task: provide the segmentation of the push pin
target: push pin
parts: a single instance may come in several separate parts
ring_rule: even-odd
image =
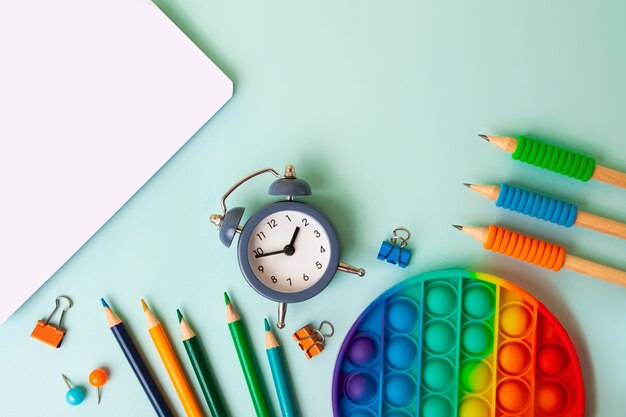
[[[106,372],[103,368],[99,368],[92,371],[89,375],[89,382],[91,386],[97,387],[98,398],[97,403],[100,404],[101,396],[102,386],[104,386],[107,381],[108,377]]]
[[[65,397],[68,404],[74,406],[78,405],[82,403],[85,397],[85,391],[81,388],[76,386],[72,386],[68,378],[63,374],[61,374],[63,379],[65,383],[68,388],[68,390]]]
[[[311,325],[307,325],[302,328],[293,334],[294,340],[298,342],[299,347],[304,351],[307,359],[310,359],[322,352],[325,346],[325,339],[332,336],[334,333],[334,327],[329,321],[322,321],[318,329],[314,329]],[[330,328],[330,333],[323,333],[323,328],[325,324]]]
[[[38,320],[36,325],[31,334],[32,337],[58,349],[66,332],[67,331],[62,329],[62,322],[65,312],[72,307],[72,303],[71,299],[65,296],[58,296],[55,301],[55,308],[45,322],[41,320]],[[66,300],[68,305],[62,310],[59,321],[58,328],[49,323],[52,318],[60,307],[60,299]]]
[[[380,248],[377,258],[380,260],[385,260],[389,263],[405,268],[408,264],[411,256],[411,251],[406,248],[407,242],[410,237],[410,233],[407,229],[400,227],[393,230],[393,235],[390,241],[383,241]],[[402,231],[406,236],[399,235]]]

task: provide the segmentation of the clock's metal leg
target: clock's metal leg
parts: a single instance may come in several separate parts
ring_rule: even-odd
[[[362,268],[358,268],[343,262],[340,262],[338,268],[339,271],[355,274],[361,277],[365,275],[365,270]]]
[[[287,303],[279,303],[278,306],[278,319],[277,324],[276,324],[279,329],[283,329],[285,326],[285,320],[287,309]]]

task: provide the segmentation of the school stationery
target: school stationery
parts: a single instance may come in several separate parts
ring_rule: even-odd
[[[44,321],[42,320],[38,320],[35,327],[31,333],[31,337],[43,342],[55,348],[59,348],[66,332],[62,327],[62,323],[64,315],[73,305],[72,300],[68,297],[64,296],[60,296],[55,299],[55,307],[49,317]],[[55,326],[49,323],[52,318],[60,307],[60,301],[65,299],[67,306],[61,310],[58,326]]]
[[[392,238],[388,241],[383,241],[379,250],[377,257],[380,260],[385,260],[389,263],[405,268],[407,266],[411,256],[411,250],[406,249],[407,243],[411,235],[407,229],[400,227],[394,229]]]
[[[227,320],[229,329],[246,382],[254,407],[257,417],[269,417],[270,415],[260,382],[251,353],[249,343],[244,332],[241,319],[229,298],[228,294],[224,293]]]
[[[232,81],[150,0],[30,0],[4,2],[0,14],[0,49],[1,53],[0,88],[0,186],[3,204],[0,219],[0,278],[0,324],[22,304],[78,250],[192,136],[230,99],[233,89]]]
[[[499,136],[492,136],[480,134],[479,136],[487,141],[512,154],[513,159],[533,165],[583,181],[587,181],[591,178],[626,189],[626,174],[621,172],[597,165],[594,158],[520,135],[517,139],[511,137]]]
[[[141,303],[145,315],[149,333],[175,389],[186,413],[188,417],[202,417],[203,415],[198,403],[173,349],[161,324],[156,317],[148,307],[142,298]]]
[[[177,308],[177,313],[180,325],[182,341],[191,363],[210,411],[212,417],[226,417],[227,415],[223,407],[217,391],[216,386],[210,373],[208,364],[202,351],[198,338],[187,322],[184,318],[181,312]]]
[[[68,389],[68,390],[65,396],[67,403],[73,406],[80,405],[84,401],[85,395],[85,391],[81,387],[73,386],[67,377],[63,374],[61,374],[62,378]]]
[[[579,360],[574,346],[563,327],[550,311],[530,294],[501,278],[482,273],[448,269],[415,276],[389,289],[368,306],[355,322],[344,340],[337,359],[332,386],[334,417],[368,416],[473,417],[497,417],[512,416],[535,417],[583,417],[585,409],[585,392]]]
[[[457,229],[462,231],[484,244],[484,248],[502,254],[546,268],[556,271],[564,268],[622,286],[626,286],[626,272],[615,269],[567,254],[565,249],[560,246],[514,232],[492,224],[487,228],[452,225]]]
[[[92,371],[89,375],[89,384],[97,388],[97,403],[100,405],[102,388],[108,380],[108,376],[105,370],[101,368],[99,368]]]
[[[278,398],[281,411],[283,417],[296,417],[299,415],[296,410],[295,402],[290,388],[285,363],[284,363],[280,346],[268,323],[267,319],[264,319],[266,351],[271,370],[272,375]]]
[[[222,214],[212,214],[209,219],[219,228],[219,238],[226,247],[230,246],[236,234],[240,233],[237,252],[241,271],[249,284],[261,295],[279,303],[277,327],[284,328],[287,304],[306,300],[318,294],[328,285],[338,270],[363,276],[365,271],[339,261],[340,251],[339,242],[335,231],[331,223],[321,211],[307,203],[294,201],[294,197],[302,197],[311,195],[311,188],[306,181],[296,178],[295,168],[288,164],[282,177],[275,169],[267,168],[251,173],[232,186],[221,199]],[[227,210],[226,199],[231,193],[248,180],[265,173],[270,173],[277,178],[269,188],[269,195],[285,197],[283,201],[278,201],[266,206],[253,214],[244,226],[239,225],[245,208],[237,207]]]
[[[158,417],[174,417],[164,398],[147,367],[141,355],[137,349],[128,332],[125,325],[120,318],[116,315],[103,298],[100,299],[106,316],[109,327],[137,378],[156,413]]]
[[[314,328],[309,323],[297,331],[292,335],[293,339],[298,343],[298,347],[304,352],[307,359],[311,359],[319,354],[324,350],[326,343],[326,339],[334,335],[334,327],[329,321],[322,321],[318,328]],[[324,329],[325,327],[329,328],[325,333]]]
[[[536,193],[528,190],[503,183],[499,186],[480,185],[464,183],[466,187],[494,201],[496,206],[520,213],[569,228],[574,225],[587,228],[624,239],[626,239],[626,224],[598,216],[579,210],[575,204]]]

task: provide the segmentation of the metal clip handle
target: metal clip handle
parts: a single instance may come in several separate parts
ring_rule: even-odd
[[[228,196],[240,186],[244,183],[253,178],[264,173],[271,172],[276,178],[281,178],[280,174],[275,170],[271,168],[265,168],[254,172],[241,179],[225,192],[220,201],[221,207],[223,211],[223,215],[225,215],[227,211],[227,208],[225,203]]]
[[[63,299],[67,301],[68,305],[62,310],[61,314],[57,328],[62,330],[62,322],[65,312],[69,310],[72,306],[73,305],[72,301],[69,297],[65,296],[60,296],[55,299],[55,307],[50,316],[46,319],[45,324],[47,325],[52,318],[60,307],[60,300]]]

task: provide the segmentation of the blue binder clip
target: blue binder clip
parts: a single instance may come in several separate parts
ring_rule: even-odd
[[[400,227],[393,230],[393,237],[388,241],[383,241],[380,248],[377,258],[380,260],[385,260],[389,263],[405,268],[408,264],[411,256],[411,251],[406,248],[407,242],[410,237],[410,232],[404,228]],[[402,232],[407,236],[402,236],[397,233]]]

